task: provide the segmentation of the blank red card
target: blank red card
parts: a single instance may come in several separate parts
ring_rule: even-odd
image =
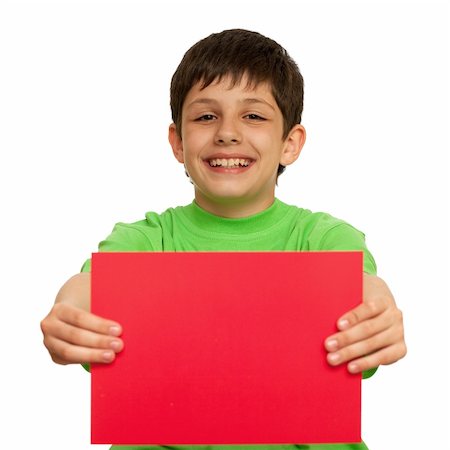
[[[92,443],[137,444],[263,444],[360,442],[360,375],[350,375],[344,367],[330,367],[326,360],[325,338],[336,331],[336,321],[342,314],[358,305],[362,299],[362,252],[295,252],[151,253],[95,253],[92,260],[92,313],[118,321],[123,327],[124,349],[110,365],[92,365]]]

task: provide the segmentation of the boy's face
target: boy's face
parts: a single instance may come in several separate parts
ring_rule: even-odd
[[[230,78],[225,78],[218,82],[214,82],[204,89],[200,89],[200,84],[195,85],[189,92],[183,105],[182,118],[181,137],[178,135],[174,123],[169,127],[169,139],[177,160],[185,165],[186,170],[194,183],[196,202],[203,208],[212,213],[228,217],[241,217],[262,211],[273,204],[277,173],[279,164],[288,165],[296,160],[304,143],[305,131],[301,125],[296,125],[290,132],[287,138],[283,140],[283,116],[273,96],[269,84],[262,83],[250,89],[244,76],[240,83],[230,89]]]

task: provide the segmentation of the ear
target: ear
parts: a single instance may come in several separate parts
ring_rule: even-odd
[[[176,126],[173,122],[169,127],[168,139],[173,151],[173,153],[175,157],[180,163],[184,163],[184,158],[183,145],[182,140],[177,131]]]
[[[306,138],[306,132],[305,128],[301,124],[297,124],[291,130],[289,134],[284,142],[284,147],[281,155],[280,162],[283,166],[287,166],[291,164],[297,160],[304,145]]]

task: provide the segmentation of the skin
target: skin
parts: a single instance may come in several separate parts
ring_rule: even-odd
[[[325,339],[325,347],[328,352],[327,359],[330,364],[334,366],[345,363],[350,373],[358,373],[382,365],[388,365],[397,361],[406,355],[407,350],[404,338],[403,315],[397,307],[393,296],[386,283],[379,277],[363,273],[363,303],[338,319],[337,326],[340,331]]]
[[[295,125],[283,139],[283,118],[268,85],[260,84],[252,89],[246,88],[246,79],[232,88],[226,78],[218,83],[214,83],[202,90],[196,84],[188,94],[183,107],[181,132],[172,124],[169,128],[169,141],[176,159],[184,165],[194,184],[196,202],[204,209],[219,216],[234,218],[256,214],[273,204],[277,170],[280,163],[286,166],[296,161],[305,141],[306,134],[302,125]],[[345,314],[337,320],[338,332],[327,338],[324,343],[329,364],[334,365],[346,364],[349,372],[358,373],[371,368],[396,362],[406,354],[402,313],[397,307],[393,296],[385,282],[380,277],[364,274],[363,281],[363,303]],[[80,273],[68,280],[58,293],[54,306],[41,323],[45,344],[54,362],[59,364],[82,363],[110,363],[123,348],[124,342],[120,337],[122,330],[121,325],[113,320],[96,316],[90,313],[90,273]],[[241,154],[252,159],[253,163],[249,170],[238,173],[212,171],[205,163],[205,159],[217,153],[226,154]]]
[[[181,130],[180,134],[173,123],[169,128],[169,140],[177,160],[184,165],[194,184],[196,202],[204,209],[219,216],[236,218],[255,214],[267,208],[273,203],[278,164],[290,165],[297,159],[305,141],[306,133],[303,126],[295,125],[290,131],[287,137],[283,140],[283,116],[271,92],[270,86],[264,83],[253,89],[246,89],[247,83],[245,78],[232,89],[227,78],[218,83],[214,83],[202,90],[197,83],[189,92],[183,105]],[[250,158],[254,161],[250,170],[239,174],[223,174],[211,170],[204,160],[218,153],[229,155],[237,153]]]
[[[41,322],[41,327],[44,337],[44,344],[47,348],[53,361],[59,364],[84,363],[108,363],[113,361],[117,353],[123,349],[123,342],[120,338],[122,331],[120,324],[114,321],[103,318],[90,313],[90,306],[91,278],[90,273],[79,273],[68,280],[61,288],[56,298],[54,306],[49,313]]]

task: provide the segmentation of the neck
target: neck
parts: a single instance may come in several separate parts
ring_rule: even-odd
[[[213,200],[206,197],[197,192],[195,193],[195,203],[203,209],[208,212],[217,216],[228,218],[242,218],[257,214],[269,208],[274,203],[274,195],[260,199],[220,199],[220,201]]]

